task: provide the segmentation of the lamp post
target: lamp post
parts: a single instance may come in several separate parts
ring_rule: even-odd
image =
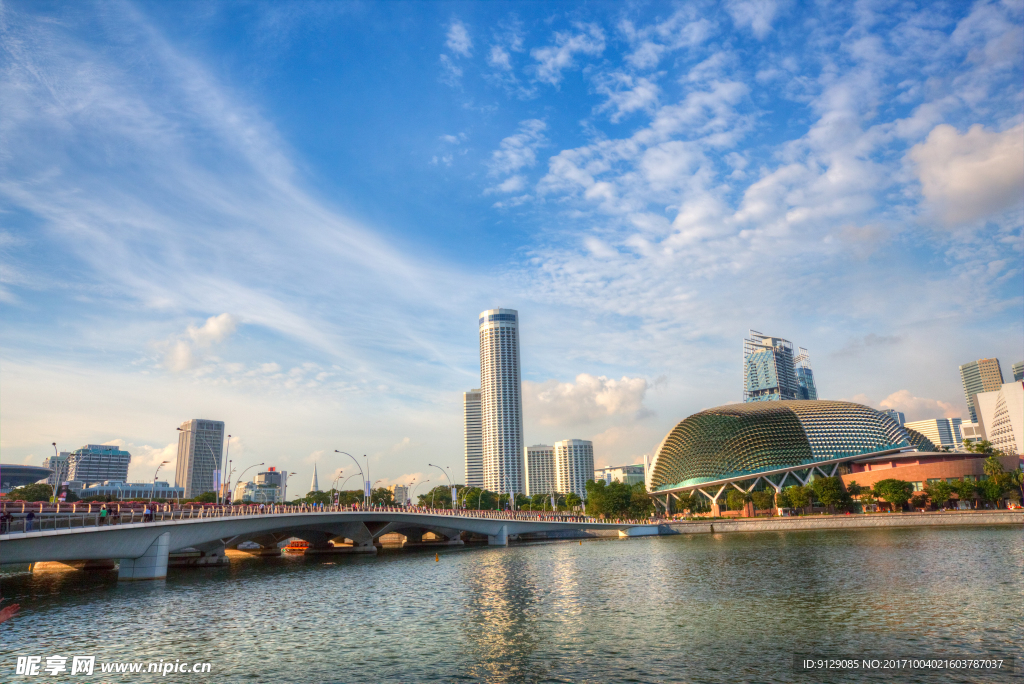
[[[341,454],[349,456],[354,462],[356,464],[361,476],[363,480],[364,504],[366,501],[366,486],[368,482],[367,478],[363,471],[362,466],[358,462],[356,458],[347,452],[344,452],[336,449],[335,452]],[[368,463],[367,468],[368,470]]]
[[[60,484],[56,475],[56,470],[52,476],[54,481],[51,484],[51,503],[55,502],[57,495],[57,488]],[[52,444],[55,450],[55,456],[54,467],[57,468],[57,460],[59,460],[59,455],[55,441]]]
[[[162,461],[157,467],[155,472],[153,481],[152,494],[151,498],[154,499],[156,498],[155,494],[156,486],[157,479],[160,468],[164,465],[169,463],[169,461]]]
[[[233,436],[229,434],[225,453],[225,457],[228,458],[228,462],[229,470],[227,480],[228,485],[230,488],[230,480],[231,472],[230,468],[231,464],[231,460],[229,459],[230,443],[232,437]],[[227,491],[225,496],[226,502],[225,500],[225,504],[229,503],[231,495],[231,491]]]
[[[437,468],[444,474],[449,483],[450,488],[452,491],[452,509],[454,510],[456,502],[455,497],[455,491],[454,486],[450,477],[448,473],[445,469],[438,465],[428,463],[428,466],[432,467]]]
[[[343,474],[343,470],[339,469],[337,477],[333,480],[331,489],[332,503],[338,503],[334,500],[335,496],[334,493],[336,484]],[[337,494],[340,501],[340,489]]]
[[[415,502],[415,489],[422,484],[428,483],[431,481],[428,479],[415,484],[410,495],[410,499],[414,502]]]
[[[237,486],[241,479],[248,470],[252,468],[265,465],[265,463],[255,464],[251,465],[241,472],[237,481],[236,480],[235,490]],[[232,488],[232,493],[234,490]]]

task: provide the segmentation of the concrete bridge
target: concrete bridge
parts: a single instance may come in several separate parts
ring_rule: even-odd
[[[584,518],[541,519],[527,514],[463,511],[408,512],[401,509],[355,510],[315,510],[286,507],[262,514],[252,510],[204,509],[157,512],[153,522],[143,522],[136,511],[129,520],[102,525],[97,513],[46,513],[35,517],[32,531],[27,531],[23,515],[18,516],[8,534],[0,534],[0,564],[20,564],[52,561],[80,565],[98,564],[112,567],[112,560],[119,560],[119,580],[159,579],[166,577],[169,561],[175,566],[175,555],[185,565],[214,565],[226,562],[225,551],[249,540],[275,551],[280,541],[294,537],[310,542],[311,553],[376,553],[381,535],[399,532],[410,546],[423,543],[423,533],[430,532],[443,543],[460,544],[462,532],[485,535],[490,545],[507,545],[510,535],[567,530],[618,530],[621,536],[636,536],[659,533],[657,526],[628,522],[600,522]]]

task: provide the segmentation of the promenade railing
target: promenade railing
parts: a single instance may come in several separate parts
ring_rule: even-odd
[[[562,512],[455,509],[443,509],[415,506],[340,504],[246,504],[236,505],[151,503],[147,514],[147,504],[137,502],[83,502],[54,504],[39,502],[1,502],[0,507],[0,534],[22,533],[40,531],[199,519],[228,518],[290,514],[324,514],[349,512],[368,513],[400,513],[435,517],[444,516],[513,521],[578,523],[623,525],[650,524],[650,520],[628,519],[607,519]],[[101,515],[105,505],[108,515]]]

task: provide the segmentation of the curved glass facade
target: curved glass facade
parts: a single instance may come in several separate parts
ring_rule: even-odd
[[[668,434],[656,451],[651,467],[650,487],[652,491],[697,485],[701,483],[803,465],[839,458],[911,446],[906,434],[890,417],[863,405],[847,402],[817,400],[735,404],[704,410],[683,420]]]

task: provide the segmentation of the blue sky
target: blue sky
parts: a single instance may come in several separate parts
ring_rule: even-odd
[[[9,3],[0,7],[0,357],[2,449],[5,462],[40,462],[54,440],[63,449],[97,441],[124,444],[134,455],[132,478],[148,480],[156,463],[174,454],[175,425],[194,416],[227,420],[233,457],[295,471],[303,489],[316,461],[322,475],[345,465],[331,458],[334,448],[370,455],[374,478],[404,483],[437,461],[462,471],[461,391],[478,386],[477,313],[489,307],[521,311],[526,441],[592,438],[598,463],[629,462],[653,450],[668,428],[694,411],[741,399],[741,341],[750,327],[809,348],[822,396],[905,410],[911,418],[966,415],[956,366],[995,355],[1005,368],[1024,357],[1022,2],[933,3],[736,1],[721,3]]]

